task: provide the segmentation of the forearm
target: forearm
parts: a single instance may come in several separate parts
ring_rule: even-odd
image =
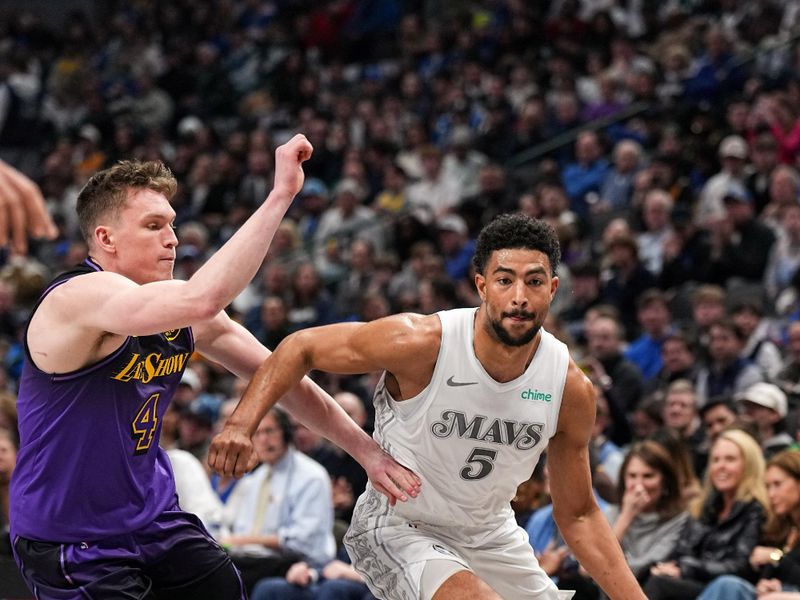
[[[196,272],[187,283],[194,296],[205,297],[216,310],[212,310],[212,314],[225,308],[255,276],[263,261],[272,239],[292,199],[288,192],[273,190],[265,201],[225,244]]]
[[[612,600],[644,600],[645,596],[626,562],[620,546],[609,524],[598,508],[584,515],[578,516],[556,518],[565,540],[580,563]]]
[[[350,418],[347,414],[331,396],[310,379],[306,377],[281,400],[281,404],[301,422],[307,427],[331,441],[359,462],[365,450],[376,445],[370,436]]]
[[[293,343],[287,343],[298,335],[294,334],[285,340],[257,369],[244,395],[225,426],[240,429],[251,437],[260,421],[269,410],[274,405],[301,381],[310,368],[303,354],[302,348]],[[305,424],[304,406],[297,407],[292,400],[299,392],[294,392],[284,402],[287,408]]]

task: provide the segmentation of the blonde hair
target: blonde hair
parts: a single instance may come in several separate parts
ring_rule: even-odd
[[[715,441],[711,451],[722,440],[726,440],[736,445],[740,450],[744,464],[742,478],[738,485],[734,495],[735,500],[744,502],[755,501],[762,505],[766,513],[770,512],[764,477],[766,468],[762,450],[753,437],[740,429],[730,429],[722,432]],[[690,504],[690,512],[693,517],[700,518],[706,505],[711,499],[715,492],[710,475],[711,467],[708,467],[700,495]]]

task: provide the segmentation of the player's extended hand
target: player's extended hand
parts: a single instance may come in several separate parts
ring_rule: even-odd
[[[290,201],[301,189],[304,182],[304,172],[301,164],[309,159],[313,152],[313,147],[303,134],[297,134],[290,140],[276,149],[274,190],[282,195],[287,194]]]
[[[417,475],[410,470],[400,464],[376,444],[368,452],[361,463],[375,489],[387,496],[391,505],[394,506],[398,500],[405,502],[409,496],[413,498],[419,494],[421,481]]]
[[[209,448],[208,463],[211,469],[221,475],[225,476],[239,478],[253,469],[257,466],[258,460],[250,436],[245,432],[236,428],[226,426],[219,434],[214,437]]]
[[[8,245],[10,237],[12,251],[17,254],[25,254],[27,250],[27,235],[39,238],[54,239],[58,231],[46,208],[43,196],[38,186],[26,176],[0,159],[0,246]]]

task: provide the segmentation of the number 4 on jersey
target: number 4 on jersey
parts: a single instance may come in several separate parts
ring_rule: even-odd
[[[139,455],[147,452],[152,445],[158,421],[157,412],[158,401],[160,394],[156,392],[146,400],[131,423],[132,438],[136,441],[135,454]]]

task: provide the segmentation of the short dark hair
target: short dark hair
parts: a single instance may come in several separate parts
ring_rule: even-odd
[[[490,256],[495,251],[505,249],[522,249],[539,251],[548,256],[552,275],[555,275],[560,258],[560,248],[557,236],[552,227],[546,222],[538,219],[534,219],[522,213],[517,212],[499,215],[483,228],[477,238],[475,253],[473,257],[473,264],[477,273],[483,275]]]
[[[92,176],[78,195],[77,210],[80,229],[85,241],[91,244],[94,229],[99,219],[109,213],[121,210],[124,206],[129,189],[149,189],[164,195],[169,201],[174,195],[177,188],[177,182],[170,170],[161,161],[120,161],[115,165],[99,172]]]

